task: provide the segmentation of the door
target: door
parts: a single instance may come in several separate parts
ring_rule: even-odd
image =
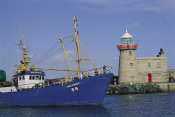
[[[150,73],[148,73],[147,79],[150,84],[152,81],[152,74]]]

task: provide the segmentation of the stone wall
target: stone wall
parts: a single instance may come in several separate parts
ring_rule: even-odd
[[[139,78],[138,80],[137,75],[136,65],[137,67],[136,63],[137,65],[136,60],[136,51],[134,50],[121,50],[120,52],[120,56],[119,60],[120,60],[119,64],[120,62],[119,67],[119,74],[120,78],[119,79],[119,83],[126,83],[135,82],[139,82]]]
[[[138,58],[137,61],[137,72],[138,78],[140,78],[143,84],[144,83],[148,82],[148,73],[151,73],[152,75],[152,81],[155,82],[168,82],[168,75],[167,70],[168,72],[167,65],[167,57],[161,56],[159,57],[154,57]]]
[[[175,83],[159,83],[156,85],[159,85],[161,90],[164,92],[174,92],[175,90]]]

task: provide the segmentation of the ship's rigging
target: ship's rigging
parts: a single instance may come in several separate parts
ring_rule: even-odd
[[[71,76],[71,72],[72,72],[68,63],[68,57],[69,57],[67,49],[65,48],[64,41],[62,37],[58,37],[59,42],[64,54],[64,61],[66,65],[67,71],[66,69],[67,75],[66,77],[70,77]]]
[[[19,45],[19,46],[22,51],[22,59],[20,64],[17,69],[17,72],[21,72],[30,70],[31,69],[35,70],[38,69],[45,71],[55,71],[66,72],[66,77],[70,77],[76,73],[76,75],[79,79],[80,78],[83,72],[87,72],[89,70],[82,70],[81,67],[81,63],[85,61],[87,62],[91,62],[91,60],[87,58],[81,58],[80,41],[80,37],[78,27],[78,20],[76,16],[74,16],[73,21],[73,34],[71,35],[66,36],[62,37],[63,36],[57,36],[57,41],[59,42],[61,49],[63,52],[64,63],[66,67],[65,69],[49,67],[45,68],[38,68],[33,65],[34,66],[29,65],[31,64],[31,60],[30,59],[28,50],[24,45],[23,41],[21,39]],[[69,58],[69,54],[67,49],[66,49],[64,41],[68,39],[72,39],[71,40],[72,43],[73,41],[76,54],[76,61],[75,59],[77,66],[76,64],[76,69],[70,67],[69,63],[68,65]],[[95,66],[93,63],[93,66],[94,68],[90,70],[95,70]],[[46,56],[45,58],[47,58]]]

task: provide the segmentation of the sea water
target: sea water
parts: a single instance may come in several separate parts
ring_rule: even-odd
[[[0,117],[175,117],[175,93],[161,93],[159,94],[140,94],[134,95],[106,96],[104,100],[104,103],[100,106],[70,106],[50,107],[27,107],[23,108],[17,107],[10,108],[6,107],[4,108],[0,108]]]

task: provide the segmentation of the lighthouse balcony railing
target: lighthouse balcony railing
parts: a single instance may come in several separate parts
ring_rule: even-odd
[[[137,49],[138,47],[138,45],[136,44],[120,44],[116,46],[120,49]]]

